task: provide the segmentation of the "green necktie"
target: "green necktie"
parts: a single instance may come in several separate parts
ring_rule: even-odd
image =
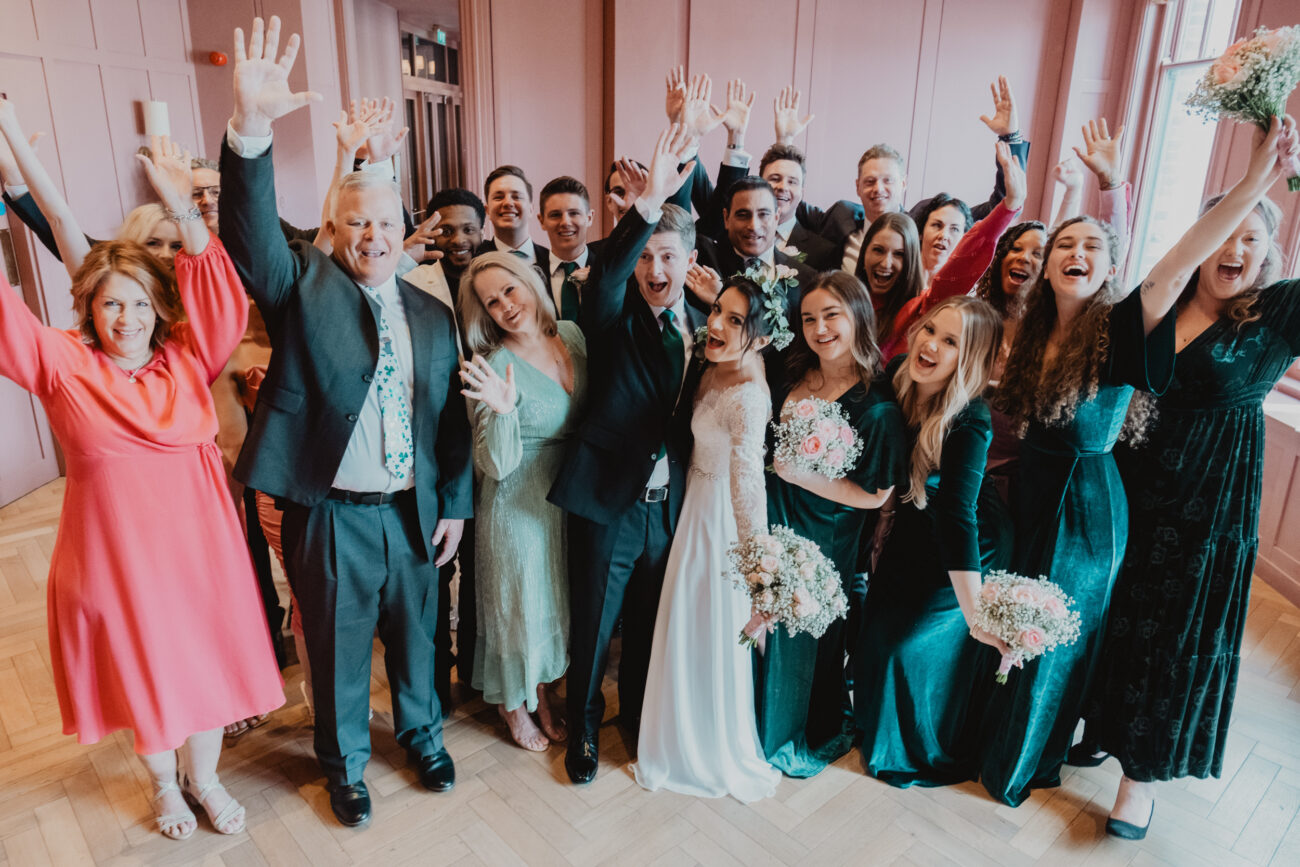
[[[685,346],[682,334],[676,326],[674,313],[669,309],[664,309],[659,318],[663,324],[661,335],[661,341],[668,361],[674,396],[680,387],[685,361]],[[662,458],[666,452],[666,445],[661,448],[656,458]]]
[[[528,254],[527,254],[521,250],[516,249],[510,251],[511,254],[522,259],[529,260]]]
[[[576,262],[563,262],[560,267],[564,274],[560,295],[561,306],[560,319],[567,321],[578,321],[579,295],[577,286],[571,278],[573,273],[578,267]]]

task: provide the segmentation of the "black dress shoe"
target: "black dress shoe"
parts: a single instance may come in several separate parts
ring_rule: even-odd
[[[327,786],[330,796],[331,809],[340,823],[349,827],[355,827],[367,825],[371,818],[371,801],[367,787],[363,781],[353,784],[331,784]]]
[[[1099,750],[1095,746],[1085,743],[1079,743],[1069,749],[1065,762],[1066,764],[1077,767],[1095,767],[1100,765],[1110,758],[1110,754]]]
[[[1140,840],[1144,839],[1150,826],[1154,810],[1154,803],[1153,801],[1146,825],[1139,826],[1120,820],[1108,817],[1105,829],[1108,835],[1128,840]]]
[[[411,760],[416,769],[417,775],[420,782],[425,788],[435,792],[446,792],[453,788],[455,781],[455,770],[453,761],[445,748],[431,755],[419,757],[412,756]]]
[[[588,732],[580,735],[571,734],[565,760],[566,770],[572,782],[576,784],[590,783],[596,775],[598,764],[598,740],[595,733]]]

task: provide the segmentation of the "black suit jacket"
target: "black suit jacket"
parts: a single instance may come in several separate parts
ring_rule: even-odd
[[[632,505],[652,474],[660,446],[666,443],[670,474],[669,499],[671,520],[675,523],[685,485],[685,470],[690,452],[688,418],[693,397],[694,365],[687,373],[685,386],[673,381],[665,358],[659,324],[631,277],[638,258],[653,230],[633,207],[606,240],[603,252],[589,279],[578,322],[587,340],[589,387],[588,410],[568,446],[565,463],[548,496],[549,501],[589,521],[607,525]],[[704,319],[687,308],[690,328],[703,324]]]
[[[248,160],[232,153],[223,141],[221,156],[224,210],[219,233],[243,281],[264,316],[274,349],[250,429],[233,474],[251,488],[310,507],[327,495],[371,385],[378,358],[378,307],[335,261],[304,241],[286,242],[278,230],[271,153]],[[459,394],[458,367],[453,321],[447,306],[399,278],[397,282],[409,327],[414,360],[413,419],[415,493],[424,543],[432,559],[431,537],[439,519],[471,517],[471,441],[464,401]]]

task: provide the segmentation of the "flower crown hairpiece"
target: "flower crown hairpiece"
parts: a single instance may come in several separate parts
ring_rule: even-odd
[[[771,328],[771,344],[777,351],[784,350],[793,340],[794,336],[786,316],[786,306],[789,291],[797,286],[798,275],[796,271],[788,266],[776,264],[773,276],[768,276],[761,266],[752,266],[739,274],[760,287],[764,293],[763,316]]]

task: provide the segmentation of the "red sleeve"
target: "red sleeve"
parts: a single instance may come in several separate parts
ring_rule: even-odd
[[[967,294],[972,290],[991,262],[999,239],[1020,213],[1009,209],[1001,202],[990,213],[965,233],[943,267],[935,274],[926,290],[906,303],[895,319],[892,332],[881,346],[885,362],[906,348],[907,333],[913,324],[938,303],[950,297]]]
[[[27,391],[42,396],[54,391],[61,376],[74,370],[84,363],[90,351],[79,339],[79,335],[46,326],[31,312],[19,294],[0,272],[0,374],[10,379]]]
[[[191,351],[203,366],[209,383],[217,378],[245,332],[247,326],[249,302],[242,284],[226,251],[218,238],[214,234],[203,252],[195,257],[181,251],[175,258],[178,289],[185,307],[188,319],[183,338]]]

